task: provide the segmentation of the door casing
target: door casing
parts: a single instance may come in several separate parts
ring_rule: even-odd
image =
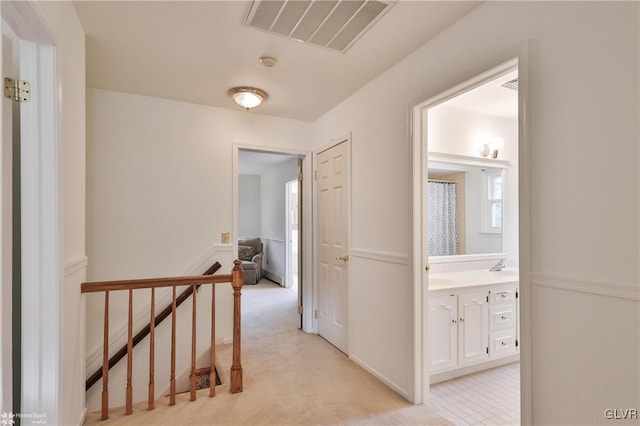
[[[414,368],[412,402],[417,403],[427,402],[429,398],[429,366],[427,333],[428,329],[428,274],[424,268],[428,263],[428,255],[423,243],[426,239],[424,221],[424,213],[426,209],[426,196],[423,181],[425,181],[428,159],[427,123],[422,121],[422,112],[512,70],[518,69],[519,79],[518,103],[519,203],[519,254],[521,307],[521,418],[523,424],[532,424],[532,374],[531,331],[530,322],[531,314],[530,261],[530,216],[529,129],[528,116],[529,47],[527,42],[504,53],[501,60],[496,60],[496,65],[487,71],[477,73],[471,78],[435,96],[411,103],[409,113],[412,144],[413,196],[412,222],[413,236],[413,298],[414,320]]]

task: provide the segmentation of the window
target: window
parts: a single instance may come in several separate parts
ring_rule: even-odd
[[[503,190],[502,183],[502,174],[499,172],[487,173],[484,183],[482,205],[483,215],[482,228],[482,232],[487,233],[502,233],[502,213],[503,209],[502,202],[502,194]]]

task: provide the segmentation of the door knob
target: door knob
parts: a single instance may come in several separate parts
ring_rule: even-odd
[[[349,256],[348,255],[344,255],[342,256],[336,257],[336,260],[341,260],[339,261],[347,262],[349,260]]]

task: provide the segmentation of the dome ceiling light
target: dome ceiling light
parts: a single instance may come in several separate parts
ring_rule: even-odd
[[[229,90],[228,94],[233,98],[234,102],[243,108],[248,111],[253,108],[260,106],[262,102],[268,98],[268,96],[266,92],[260,89],[252,87],[243,86],[241,87],[235,87]]]

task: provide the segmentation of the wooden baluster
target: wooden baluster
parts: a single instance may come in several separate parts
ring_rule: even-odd
[[[171,362],[170,385],[170,406],[175,405],[175,374],[176,354],[175,350],[176,338],[176,288],[174,285],[173,290],[172,313],[172,323],[171,352]]]
[[[196,311],[197,301],[196,297],[197,293],[197,289],[194,284],[192,287],[192,298],[193,302],[192,313],[192,328],[191,363],[190,386],[190,400],[192,401],[196,400],[196,336]]]
[[[155,288],[151,287],[151,292],[150,332],[150,348],[149,371],[149,378],[148,401],[148,410],[154,410],[154,401],[155,397],[154,386],[154,364],[155,342]]]
[[[234,292],[234,306],[233,343],[233,356],[230,378],[230,389],[231,393],[235,393],[242,392],[243,388],[243,372],[241,364],[241,298],[241,288],[243,284],[243,273],[240,260],[235,260],[232,272],[232,284]]]
[[[130,415],[132,412],[132,353],[133,344],[132,346],[133,332],[133,290],[129,288],[129,299],[128,322],[128,333],[127,356],[127,375],[126,398],[126,402],[125,415]]]
[[[216,302],[215,301],[216,285],[212,283],[212,298],[211,337],[211,359],[210,382],[210,397],[214,397],[215,395],[216,376],[215,363],[215,306]]]
[[[109,359],[108,355],[109,333],[109,291],[105,291],[104,321],[103,352],[102,381],[102,402],[101,419],[104,420],[108,418],[108,383]]]

